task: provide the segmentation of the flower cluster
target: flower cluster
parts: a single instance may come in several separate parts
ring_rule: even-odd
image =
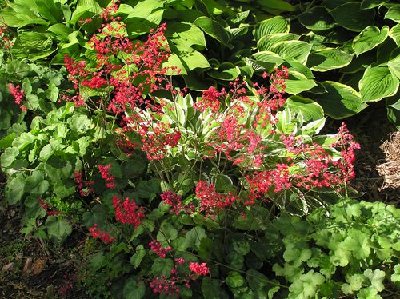
[[[220,93],[214,86],[211,86],[208,90],[204,90],[202,93],[202,97],[194,104],[194,108],[199,111],[203,112],[207,109],[209,109],[213,112],[215,113],[219,111],[220,105],[220,100],[224,98],[226,96],[226,92],[224,88]]]
[[[114,189],[115,187],[115,179],[112,175],[110,171],[111,169],[111,164],[103,165],[98,164],[97,166],[102,178],[104,179],[106,183],[106,187],[110,189]]]
[[[93,226],[89,228],[89,231],[92,237],[96,239],[100,239],[103,243],[108,244],[114,242],[115,238],[113,237],[108,233],[99,229],[96,223]]]
[[[165,258],[168,252],[169,252],[173,249],[172,248],[171,246],[163,247],[161,243],[159,241],[153,240],[149,242],[150,249],[160,257],[163,258]]]
[[[232,205],[237,199],[237,197],[230,193],[226,194],[217,193],[214,185],[204,181],[198,181],[196,187],[195,192],[196,196],[200,201],[200,210],[205,211],[207,215],[214,215],[220,210],[224,208]]]
[[[190,262],[189,267],[190,271],[200,276],[206,276],[208,273],[209,275],[209,269],[206,263],[200,263],[202,264],[195,262]]]
[[[139,207],[134,200],[127,198],[123,201],[116,196],[113,196],[113,205],[115,212],[115,219],[119,222],[123,224],[131,224],[136,228],[140,225],[141,221],[145,216],[143,208]]]
[[[8,89],[10,93],[14,99],[15,104],[16,104],[22,109],[20,110],[26,111],[26,108],[22,103],[24,96],[24,94],[20,86],[17,86],[11,83],[8,84]]]

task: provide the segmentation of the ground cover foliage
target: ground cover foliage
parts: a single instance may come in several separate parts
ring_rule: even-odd
[[[338,132],[322,133],[327,117],[340,119],[356,115],[373,102],[386,101],[389,120],[397,125],[399,70],[398,33],[400,5],[390,1],[257,1],[169,0],[117,1],[16,0],[1,2],[0,131],[1,167],[6,177],[3,205],[18,207],[22,215],[22,232],[50,244],[63,245],[75,229],[84,230],[86,234],[81,254],[83,262],[77,274],[75,284],[80,284],[90,298],[335,298],[342,297],[373,298],[390,297],[398,291],[399,273],[399,212],[394,206],[351,200],[356,192],[347,186],[354,177],[355,152],[360,147],[343,122]],[[67,287],[60,296],[68,295]]]

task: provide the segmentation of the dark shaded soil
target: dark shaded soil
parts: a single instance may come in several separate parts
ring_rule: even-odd
[[[78,233],[72,234],[66,241],[67,246],[62,247],[51,244],[45,244],[34,238],[28,238],[20,233],[21,223],[18,208],[5,208],[2,194],[0,194],[0,298],[3,299],[13,298],[18,299],[69,298],[84,299],[89,298],[77,283],[78,272],[80,259],[79,253],[82,248],[82,242],[86,236]],[[4,190],[4,176],[0,174],[0,190]]]

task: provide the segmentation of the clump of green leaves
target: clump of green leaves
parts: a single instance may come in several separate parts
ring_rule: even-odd
[[[392,1],[366,1],[307,1],[298,6],[298,10],[288,16],[278,16],[266,19],[258,24],[254,32],[254,36],[257,42],[257,52],[245,61],[256,68],[269,69],[274,66],[284,64],[290,67],[291,75],[287,83],[287,92],[293,94],[301,94],[319,102],[323,107],[326,114],[337,119],[345,118],[358,113],[372,103],[386,98],[389,118],[398,125],[399,109],[399,73],[398,64],[400,58],[398,48],[400,39],[399,10],[400,6]]]
[[[352,200],[344,200],[326,210],[322,209],[316,210],[305,219],[291,216],[282,216],[276,222],[276,226],[283,235],[284,252],[282,262],[275,264],[273,268],[277,276],[282,276],[290,283],[288,298],[313,298],[317,296],[332,298],[349,295],[355,295],[359,298],[382,298],[380,294],[389,293],[391,289],[398,289],[399,274],[400,230],[400,225],[399,221],[400,211],[394,207],[380,202],[359,202]]]

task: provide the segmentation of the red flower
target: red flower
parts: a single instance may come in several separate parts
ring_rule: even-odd
[[[153,240],[149,242],[150,249],[160,257],[163,258],[165,258],[167,253],[171,251],[173,249],[169,246],[165,247],[162,247],[162,245],[159,241]]]
[[[195,262],[190,262],[189,269],[194,273],[201,276],[206,276],[208,273],[209,275],[209,268],[208,268],[206,263],[200,263],[202,264]]]
[[[135,201],[131,201],[128,197],[123,201],[121,201],[117,196],[113,196],[113,204],[115,212],[115,216],[116,220],[123,224],[130,224],[134,226],[136,228],[140,225],[141,221],[145,216],[143,212],[143,209],[139,207],[138,206]]]
[[[15,104],[17,104],[21,109],[25,110],[27,110],[23,108],[22,102],[24,95],[23,91],[22,91],[20,86],[15,86],[14,84],[10,83],[9,82],[8,87],[9,91],[12,96],[13,96]]]
[[[92,237],[96,239],[96,238],[100,239],[103,243],[108,244],[112,243],[115,239],[108,233],[99,229],[97,226],[97,224],[94,224],[93,226],[89,228],[89,231]]]
[[[209,89],[202,92],[202,98],[194,104],[194,108],[202,112],[209,108],[212,112],[217,113],[220,107],[220,103],[219,99],[224,96],[226,95],[225,89],[224,89],[220,92],[213,86],[212,85]]]
[[[98,168],[102,178],[106,181],[106,187],[110,189],[114,189],[115,187],[115,180],[110,171],[111,167],[111,164],[106,164],[108,165],[97,165]]]

